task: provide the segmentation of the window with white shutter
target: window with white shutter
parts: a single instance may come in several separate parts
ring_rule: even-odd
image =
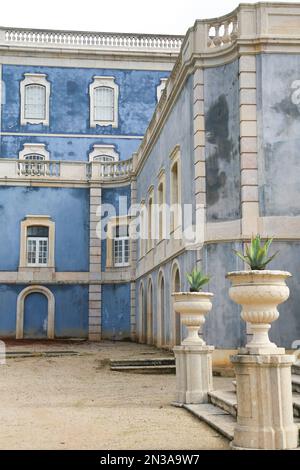
[[[118,127],[118,98],[119,88],[115,81],[115,77],[94,77],[93,81],[90,85],[90,127],[96,127],[97,125],[104,126],[110,125],[113,127]]]
[[[45,74],[25,73],[25,77],[20,83],[21,107],[20,111],[21,113],[20,119],[21,125],[30,124],[36,124],[49,125],[49,111],[50,89],[50,83],[48,82]]]
[[[39,119],[44,120],[46,111],[46,88],[42,85],[33,84],[25,86],[25,119]]]

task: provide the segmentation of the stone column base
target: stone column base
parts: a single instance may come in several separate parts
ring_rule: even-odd
[[[291,366],[295,360],[294,356],[278,354],[266,355],[254,355],[246,354],[233,356],[231,358],[236,374],[238,411],[237,418],[237,424],[234,430],[234,439],[232,443],[232,448],[257,449],[296,449],[298,442],[298,429],[293,420],[292,388],[291,379]]]
[[[176,404],[188,404],[207,403],[208,399],[208,392],[212,390],[212,353],[214,349],[214,346],[198,345],[183,346],[177,346],[173,348],[176,360]]]

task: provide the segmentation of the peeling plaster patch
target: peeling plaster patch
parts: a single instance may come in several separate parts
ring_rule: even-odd
[[[278,113],[282,113],[287,116],[294,119],[300,118],[300,113],[299,108],[297,105],[292,102],[290,97],[287,97],[277,103],[273,106],[271,107]]]

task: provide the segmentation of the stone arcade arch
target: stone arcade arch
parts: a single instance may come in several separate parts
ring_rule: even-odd
[[[146,314],[145,310],[146,310],[145,302],[144,285],[143,281],[140,282],[139,291],[139,317],[140,321],[139,328],[139,342],[144,343],[146,340]]]
[[[165,284],[164,273],[162,269],[158,272],[158,306],[157,311],[158,315],[157,322],[157,346],[164,347],[166,342],[166,337],[165,314]]]
[[[171,298],[170,304],[171,310],[170,314],[172,329],[172,345],[180,345],[181,341],[181,327],[180,316],[174,311],[173,300],[172,295]],[[172,264],[171,271],[171,294],[174,292],[181,292],[181,280],[180,267],[178,261],[174,260]]]
[[[17,301],[17,306],[16,329],[16,339],[23,339],[24,333],[24,308],[25,300],[27,296],[33,293],[38,293],[42,294],[46,296],[48,301],[48,311],[47,334],[47,339],[54,339],[54,330],[55,308],[55,299],[53,293],[47,288],[43,286],[29,286],[20,292]]]
[[[147,290],[147,323],[146,334],[147,344],[153,344],[153,283],[151,275],[148,279]]]

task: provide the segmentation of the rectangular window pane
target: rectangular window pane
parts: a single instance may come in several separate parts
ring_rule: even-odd
[[[27,248],[27,260],[29,264],[35,264],[36,262],[36,241],[34,240],[28,239]]]
[[[129,264],[130,250],[129,238],[127,237],[124,237],[120,238],[115,238],[114,241],[114,264],[117,266],[121,266]],[[124,227],[126,231],[126,226],[124,226]]]
[[[39,264],[47,264],[48,256],[48,240],[40,240],[39,243]]]
[[[97,121],[113,121],[114,117],[114,89],[107,87],[99,87],[94,90],[94,104],[95,102],[94,111],[94,119]]]
[[[46,95],[46,90],[44,86],[40,85],[27,85],[25,89],[25,118],[40,119],[45,119]]]
[[[48,261],[48,238],[43,238],[33,237],[27,239],[27,261],[29,265],[47,265]]]

